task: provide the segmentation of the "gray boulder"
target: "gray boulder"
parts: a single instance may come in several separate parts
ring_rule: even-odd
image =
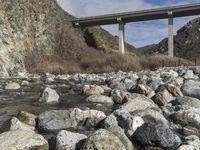
[[[129,139],[125,134],[124,131],[118,124],[117,118],[113,115],[115,114],[110,114],[103,122],[102,127],[107,130],[111,132],[117,136],[123,143],[126,148],[126,150],[135,150],[135,148],[131,141]]]
[[[170,94],[173,94],[171,95],[175,97],[182,96],[183,96],[183,94],[180,89],[176,86],[172,84],[168,84],[167,86],[167,90],[168,90]]]
[[[165,106],[166,105],[175,99],[168,91],[166,88],[165,90],[164,90],[160,92],[156,93],[156,95],[152,98],[155,103],[159,106]]]
[[[192,97],[184,96],[182,97],[178,97],[171,103],[174,105],[181,105],[187,107],[189,107],[200,108],[200,100]]]
[[[39,102],[52,103],[58,103],[59,101],[59,96],[56,91],[48,87],[46,88],[45,89],[42,94],[39,100]]]
[[[185,138],[185,143],[178,148],[177,150],[199,150],[200,148],[200,141],[199,137],[192,135],[193,136],[189,136]]]
[[[94,103],[111,104],[113,104],[114,103],[111,97],[106,96],[102,95],[92,95],[90,96],[86,99],[87,102]]]
[[[70,132],[65,130],[61,130],[58,134],[56,140],[56,146],[57,150],[73,150],[80,149],[83,143],[87,137],[87,136],[82,134]]]
[[[104,129],[101,129],[97,131],[90,135],[84,144],[83,148],[81,149],[84,150],[126,150],[126,148],[124,144],[123,144],[119,138],[112,133]]]
[[[132,94],[130,93],[125,91],[117,90],[112,90],[111,95],[113,97],[113,101],[118,104],[122,104],[125,102],[125,98],[124,100],[125,96],[128,96]]]
[[[35,133],[35,132],[23,130],[14,130],[12,131],[5,132],[1,134],[0,135],[0,149],[3,150],[31,150],[35,149],[44,150],[49,150],[48,142],[40,135]]]
[[[5,87],[6,90],[17,90],[21,88],[21,87],[18,83],[14,82],[10,83],[8,83]]]
[[[155,91],[151,89],[148,85],[144,84],[138,84],[136,87],[135,92],[140,93],[138,94],[143,94],[149,98],[153,97],[155,95]]]
[[[126,103],[121,106],[120,105],[120,109],[125,111],[132,112],[138,110],[143,110],[147,108],[155,108],[159,109],[157,105],[150,99],[143,95],[139,94],[132,94],[131,97],[126,97],[127,101]]]
[[[161,124],[145,124],[140,128],[139,128],[137,132],[135,134],[134,141],[135,139],[137,143],[144,145],[155,146],[155,147],[168,148],[176,149],[181,143],[181,141],[179,137],[175,134],[168,128]]]
[[[192,79],[194,76],[193,70],[187,70],[184,76],[185,79]]]
[[[95,126],[104,119],[106,118],[106,116],[103,112],[95,110],[83,110],[76,108],[72,109],[66,110],[55,110],[47,111],[43,113],[38,116],[38,124],[39,128],[46,131],[59,130],[71,128],[77,128],[80,126],[84,126],[93,127]]]
[[[185,96],[195,97],[196,98],[200,99],[200,82],[199,81],[189,80],[185,82],[182,87],[182,91]]]
[[[197,108],[189,108],[191,109],[184,110],[180,110],[175,113],[174,114],[170,116],[174,121],[175,122],[181,124],[183,126],[188,126],[195,127],[199,129],[200,127],[200,110]]]
[[[162,124],[166,127],[169,127],[169,123],[167,119],[163,116],[163,114],[153,109],[149,109],[147,108],[148,109],[137,111],[132,113],[133,115],[142,117],[145,123],[149,123]]]
[[[35,127],[28,125],[20,121],[15,117],[14,116],[11,120],[10,130],[21,130],[34,131],[35,129]]]

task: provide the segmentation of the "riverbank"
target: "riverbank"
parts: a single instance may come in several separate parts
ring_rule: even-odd
[[[49,149],[68,150],[79,149],[88,150],[99,149],[114,150],[118,149],[129,150],[154,150],[177,149],[181,150],[190,149],[200,149],[199,133],[200,125],[200,67],[178,67],[176,68],[163,68],[153,71],[127,72],[120,71],[116,73],[92,74],[58,75],[47,74],[42,76],[36,75],[23,75],[23,77],[15,78],[0,79],[0,150],[8,150],[13,148],[26,149],[39,149],[44,150]]]

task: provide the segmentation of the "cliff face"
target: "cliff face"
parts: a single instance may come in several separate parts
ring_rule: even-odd
[[[71,16],[66,13],[60,8],[55,0],[0,0],[0,61],[0,72],[5,74],[12,74],[16,72],[24,70],[24,61],[27,52],[36,51],[48,55],[55,55],[62,54],[62,56],[67,57],[75,56],[80,55],[81,50],[87,51],[88,48],[80,31],[72,27],[70,22]]]
[[[174,52],[176,56],[189,59],[193,59],[194,57],[199,58],[200,58],[200,18],[195,18],[197,19],[192,20],[189,22],[187,24],[177,31],[177,35],[174,36]],[[167,53],[168,47],[168,41],[167,39],[163,39],[159,44],[153,46],[148,46],[144,48],[142,48],[143,50],[145,49],[147,50],[148,48],[148,52],[155,53]]]
[[[16,74],[21,71],[25,71],[25,64],[24,62],[28,53],[32,52],[33,53],[55,57],[62,59],[75,59],[81,56],[90,55],[98,55],[102,52],[96,49],[103,49],[110,50],[117,49],[117,39],[111,35],[107,32],[100,28],[94,28],[90,31],[87,30],[75,29],[70,22],[73,17],[69,14],[62,10],[55,0],[0,0],[0,76],[5,76],[9,75]],[[110,37],[105,40],[115,41],[113,46],[109,41],[103,40],[103,43],[101,37]],[[91,42],[99,43],[96,45],[90,45]],[[128,45],[128,49],[134,49],[134,47]],[[87,34],[92,35],[93,41],[91,41],[91,37]],[[89,47],[91,46],[95,48]]]

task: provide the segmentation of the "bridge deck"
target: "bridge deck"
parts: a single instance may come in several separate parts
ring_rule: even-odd
[[[72,20],[72,22],[73,24],[78,23],[82,26],[93,26],[104,25],[115,24],[119,23],[117,19],[117,18],[121,18],[122,19],[124,23],[134,22],[141,21],[153,20],[160,19],[165,19],[169,17],[168,15],[169,11],[172,11],[173,13],[173,17],[180,17],[196,15],[200,15],[200,3],[194,3],[196,4],[191,4],[176,6],[159,8],[143,10],[128,12],[113,14],[97,16],[88,17],[80,18]]]

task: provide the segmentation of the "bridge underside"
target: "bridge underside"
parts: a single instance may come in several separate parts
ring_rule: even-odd
[[[119,49],[123,55],[124,53],[124,26],[126,23],[152,20],[163,19],[168,19],[168,53],[170,57],[173,57],[174,50],[172,49],[174,48],[173,43],[173,18],[180,17],[198,15],[200,15],[200,3],[195,3],[197,4],[184,5],[168,7],[154,9],[144,10],[129,12],[121,13],[106,15],[98,16],[86,17],[72,20],[72,23],[76,26],[80,26],[84,27],[93,26],[106,25],[115,24],[119,24]]]

